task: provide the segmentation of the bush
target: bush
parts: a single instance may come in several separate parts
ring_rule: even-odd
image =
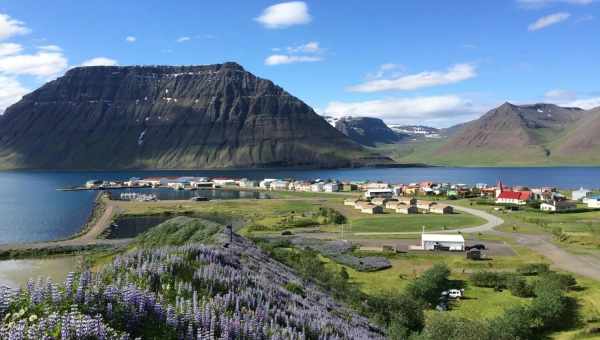
[[[414,280],[408,285],[407,290],[408,294],[415,299],[423,301],[432,305],[438,304],[440,298],[441,292],[448,288],[450,271],[445,264],[435,264],[434,266],[426,271],[418,278]]]
[[[531,263],[533,264],[528,264],[521,266],[517,268],[517,272],[521,275],[531,276],[538,275],[540,274],[549,272],[549,265],[545,263]]]
[[[548,290],[552,289],[565,291],[570,289],[577,285],[577,281],[572,275],[553,272],[542,273],[536,281],[534,286],[536,290]]]
[[[500,272],[480,271],[481,272],[476,272],[471,275],[470,279],[473,284],[478,287],[495,288],[506,288],[507,284],[507,278],[511,273]]]
[[[533,288],[527,283],[525,279],[519,276],[513,275],[508,276],[506,281],[507,287],[510,291],[512,295],[525,298],[534,296]]]
[[[347,223],[347,218],[343,215],[337,211],[331,208],[320,207],[319,210],[319,215],[324,218],[322,224],[343,224]]]
[[[388,291],[379,295],[373,296],[369,296],[366,302],[367,308],[366,313],[369,315],[374,315],[377,322],[385,326],[388,330],[388,336],[392,339],[405,339],[411,331],[420,331],[424,325],[424,320],[423,305],[417,300],[405,294],[399,294],[395,292]]]
[[[468,340],[493,339],[493,333],[487,322],[474,320],[458,317],[445,313],[436,313],[429,318],[421,336],[420,339],[433,340]]]

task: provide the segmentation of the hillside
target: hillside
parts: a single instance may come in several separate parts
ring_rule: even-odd
[[[477,120],[446,130],[452,132],[449,136],[433,142],[420,142],[402,146],[390,153],[396,160],[406,162],[420,162],[437,165],[474,166],[519,165],[562,165],[571,164],[575,165],[596,164],[600,163],[598,135],[600,135],[600,114],[598,109],[587,111],[577,108],[565,108],[550,104],[516,105],[506,103],[488,112]]]
[[[215,233],[212,244],[191,243],[187,239],[185,245],[138,248],[116,256],[112,262],[94,272],[70,273],[63,286],[49,280],[32,280],[26,289],[15,291],[0,286],[0,337],[20,339],[62,338],[67,339],[222,339],[383,339],[382,332],[362,316],[335,301],[330,295],[313,283],[305,282],[288,267],[272,259],[251,242],[237,235],[230,241],[227,233]],[[173,219],[168,229],[185,229],[194,219]]]
[[[354,141],[362,145],[369,146],[374,146],[377,144],[389,144],[397,142],[407,135],[403,134],[398,134],[388,127],[381,119],[368,117],[343,117],[335,122],[335,128]]]
[[[268,80],[256,77],[234,62],[207,66],[105,66],[81,67],[70,70],[64,76],[46,84],[6,110],[0,118],[0,169],[20,168],[93,169],[178,169],[291,166],[332,167],[360,166],[390,161],[368,152],[332,127],[307,105]]]

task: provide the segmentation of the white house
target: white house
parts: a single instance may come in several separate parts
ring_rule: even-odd
[[[596,209],[600,208],[600,199],[595,199],[591,198],[586,201],[588,208],[595,209]]]
[[[214,186],[231,186],[236,184],[236,182],[234,179],[222,178],[217,178],[213,179]]]
[[[365,198],[371,199],[372,198],[380,197],[387,198],[392,198],[393,196],[393,191],[390,189],[368,189],[365,193]]]
[[[323,185],[323,190],[326,192],[335,192],[339,191],[339,187],[338,183],[332,182],[330,182]]]
[[[581,200],[587,197],[591,192],[591,191],[582,187],[581,188],[572,192],[572,199],[575,200]]]
[[[277,179],[264,179],[259,183],[259,187],[262,189],[269,189],[271,183],[277,181]]]
[[[568,201],[565,200],[561,201],[557,201],[543,202],[540,206],[540,210],[543,211],[550,211],[554,212],[559,211],[563,211],[573,209],[577,208],[576,207],[576,203],[573,201]]]
[[[324,190],[324,184],[322,182],[318,182],[311,185],[311,191],[314,192],[323,192]]]
[[[258,183],[257,181],[251,180],[245,178],[238,181],[238,184],[240,188],[254,188],[258,187]]]
[[[197,189],[204,188],[213,188],[214,186],[213,182],[204,180],[195,180],[190,182],[190,186],[193,188]]]
[[[278,191],[288,190],[290,183],[289,181],[278,180],[270,183],[270,185],[269,189],[272,190],[280,190]]]
[[[463,251],[465,246],[465,242],[464,237],[460,234],[432,234],[422,233],[421,246],[423,250],[434,250],[436,245],[444,247],[449,247],[449,251]]]

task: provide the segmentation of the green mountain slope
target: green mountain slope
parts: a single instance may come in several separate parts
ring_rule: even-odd
[[[434,165],[467,166],[541,166],[564,165],[591,165],[600,164],[600,109],[587,111],[576,108],[565,108],[550,104],[516,105],[507,103],[490,111],[477,120],[465,124],[452,135],[436,141],[420,141],[385,149],[386,154],[401,162],[422,163]]]

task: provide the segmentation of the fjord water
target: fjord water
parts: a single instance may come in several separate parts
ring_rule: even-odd
[[[282,169],[205,171],[130,171],[108,172],[76,172],[18,171],[0,172],[0,244],[53,240],[67,237],[77,232],[88,218],[97,192],[91,191],[63,192],[55,189],[80,185],[89,179],[112,179],[121,180],[133,177],[162,176],[210,176],[245,177],[253,179],[275,178],[361,180],[380,180],[395,183],[405,183],[429,180],[433,181],[471,184],[480,183],[495,184],[500,178],[505,184],[532,186],[554,186],[562,188],[577,188],[581,186],[592,188],[600,188],[600,167],[504,168],[457,168],[434,167],[428,168],[345,169],[317,170]]]

